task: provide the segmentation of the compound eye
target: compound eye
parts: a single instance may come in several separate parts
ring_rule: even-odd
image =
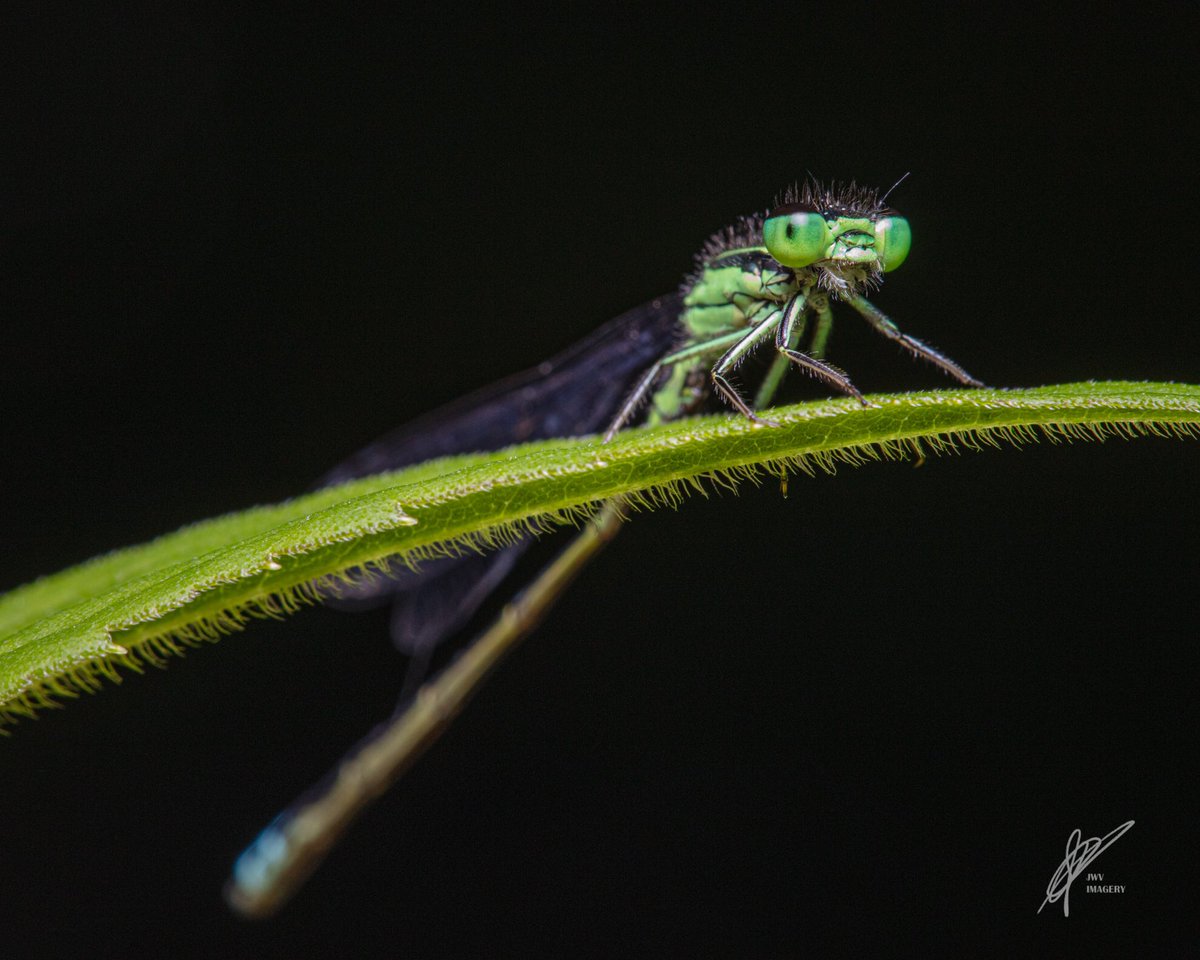
[[[824,258],[830,241],[830,232],[824,216],[814,211],[781,208],[766,219],[763,228],[763,240],[768,251],[781,265],[796,268],[804,267]]]
[[[906,218],[898,215],[892,215],[879,218],[875,225],[876,242],[875,247],[884,272],[890,272],[902,264],[910,251],[912,238],[910,225]]]

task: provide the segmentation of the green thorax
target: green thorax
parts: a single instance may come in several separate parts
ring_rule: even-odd
[[[730,250],[704,262],[686,284],[683,293],[684,310],[680,319],[689,341],[702,341],[738,328],[749,326],[767,306],[783,304],[802,292],[805,279],[799,272],[783,267],[762,247],[744,247]]]

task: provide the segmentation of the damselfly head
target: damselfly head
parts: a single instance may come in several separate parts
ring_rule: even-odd
[[[861,277],[868,281],[899,266],[907,256],[911,245],[911,230],[907,220],[887,205],[875,189],[862,187],[853,182],[822,185],[813,178],[785,191],[763,221],[763,242],[770,254],[784,266],[799,269],[816,265],[837,275],[837,279],[853,281],[846,271],[877,275]]]

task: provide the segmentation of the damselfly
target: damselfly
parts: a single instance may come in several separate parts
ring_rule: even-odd
[[[769,405],[785,373],[794,365],[835,389],[868,403],[844,372],[824,359],[835,300],[847,304],[883,335],[968,386],[983,385],[947,357],[903,332],[865,297],[904,261],[911,247],[911,226],[876,191],[853,184],[823,186],[812,180],[783,194],[769,213],[743,217],[708,240],[678,292],[658,298],[612,321],[581,343],[545,363],[419,419],[357,453],[322,479],[329,485],[455,453],[490,451],[532,440],[603,433],[605,442],[631,423],[662,423],[696,411],[712,392],[749,418],[772,427],[758,412]],[[238,860],[226,894],[243,914],[268,914],[288,898],[316,866],[357,814],[390,785],[448,724],[499,658],[534,627],[584,564],[616,533],[622,520],[621,503],[606,503],[555,561],[508,603],[494,625],[469,643],[450,665],[425,685],[407,684],[395,714],[355,747],[325,781],[274,820]],[[339,591],[333,602],[354,606],[393,601],[392,636],[397,646],[412,657],[409,677],[423,679],[433,648],[460,629],[504,580],[530,541],[528,537],[487,555],[463,554],[426,562],[418,575],[397,563],[385,579],[371,578]],[[758,347],[769,344],[777,353],[751,404],[735,387],[729,375]]]

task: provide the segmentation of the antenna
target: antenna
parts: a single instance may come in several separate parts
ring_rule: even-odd
[[[893,191],[906,179],[910,176],[911,171],[908,171],[899,178],[880,199],[879,203],[882,206]]]

